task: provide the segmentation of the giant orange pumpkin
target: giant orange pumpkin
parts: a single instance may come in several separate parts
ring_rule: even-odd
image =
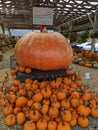
[[[30,67],[34,69],[45,70],[53,70],[64,69],[68,67],[72,62],[73,56],[72,49],[66,38],[61,34],[57,32],[46,33],[40,32],[30,32],[22,37],[16,44],[14,50],[14,56],[15,56],[18,63],[23,66]]]

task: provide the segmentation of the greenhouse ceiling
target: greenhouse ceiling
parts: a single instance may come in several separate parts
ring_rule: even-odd
[[[97,11],[98,5],[98,0],[0,0],[0,20],[1,24],[5,24],[9,29],[31,29],[38,28],[39,26],[33,22],[33,8],[36,7],[50,8],[53,9],[53,25],[48,25],[46,26],[50,29],[52,29],[57,26],[65,23],[65,24],[71,21],[76,21],[77,24],[81,24],[88,21],[87,13],[90,14],[94,14],[95,11]]]

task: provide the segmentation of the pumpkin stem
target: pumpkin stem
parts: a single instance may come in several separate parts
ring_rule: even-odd
[[[87,101],[84,101],[84,107],[88,106],[87,105]]]
[[[48,33],[48,29],[47,31],[46,26],[42,31],[42,33]]]
[[[5,101],[9,108],[10,105],[9,100],[5,99]]]
[[[60,91],[62,91],[63,87],[63,85],[60,85]]]
[[[51,108],[54,109],[53,101],[51,99]]]
[[[51,121],[54,121],[54,119],[52,115]]]
[[[63,118],[62,119],[62,114],[60,114],[60,117],[62,122],[62,126],[66,125],[65,124]]]
[[[42,123],[44,119],[44,114],[41,118]]]
[[[91,93],[91,97],[94,98],[96,97],[96,94],[93,90]]]
[[[47,89],[45,85],[44,88],[47,93]]]
[[[6,77],[8,77],[9,76],[7,72],[6,73]]]
[[[63,119],[62,122],[63,127],[65,124]]]
[[[34,116],[36,114],[35,110],[35,106],[32,107],[33,112]]]
[[[40,92],[39,88],[38,90],[34,91],[34,94],[38,93],[39,92]]]
[[[9,76],[7,72],[6,73],[6,77],[5,75],[4,83],[7,83],[8,82],[8,78]]]
[[[6,88],[3,87],[3,91],[2,89],[4,96],[6,93]]]
[[[13,114],[12,116],[11,114],[10,119],[11,124],[12,124]]]

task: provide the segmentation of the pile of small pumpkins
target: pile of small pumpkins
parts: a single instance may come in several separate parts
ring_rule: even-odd
[[[90,115],[95,118],[98,118],[98,107],[97,109],[98,102],[98,98],[96,93],[91,91],[88,87],[83,86],[82,82],[81,81],[81,76],[76,72],[70,69],[66,69],[65,73],[69,76],[63,78],[59,77],[51,81],[45,80],[44,79],[41,83],[37,80],[33,80],[30,78],[26,79],[25,82],[21,83],[16,78],[17,71],[18,72],[24,72],[28,74],[31,73],[32,69],[28,67],[26,68],[22,66],[16,66],[14,70],[10,71],[13,78],[13,82],[11,87],[9,91],[6,91],[6,84],[7,86],[9,76],[8,75],[5,77],[3,85],[1,86],[0,97],[0,104],[3,108],[3,114],[5,117],[5,121],[6,125],[11,126],[15,124],[16,123],[19,125],[23,125],[24,130],[47,130],[45,129],[52,130],[71,130],[71,128],[77,125],[78,125],[84,128],[88,126],[90,122],[88,116]]]
[[[98,53],[93,52],[95,53],[93,53],[89,51],[83,51],[85,50],[82,51],[78,53],[74,53],[74,58],[73,63],[76,63],[86,67],[93,68],[91,67],[98,68]]]
[[[98,110],[97,106],[98,104],[98,98],[96,93],[89,90],[89,88],[84,86],[81,81],[81,77],[78,73],[71,70],[69,66],[72,62],[73,58],[73,54],[72,49],[67,39],[58,32],[49,33],[37,33],[31,32],[20,39],[15,46],[14,51],[14,55],[19,65],[14,68],[11,72],[13,78],[13,82],[11,86],[9,91],[7,91],[7,84],[9,80],[8,73],[6,76],[3,83],[0,88],[0,104],[3,108],[3,114],[5,117],[5,122],[7,126],[11,126],[16,123],[19,125],[23,125],[23,129],[26,130],[71,130],[72,127],[78,125],[84,128],[88,126],[90,122],[88,116],[90,115],[93,117],[98,118]],[[32,73],[32,69],[36,69],[44,71],[66,69],[65,73],[66,73],[67,77],[58,77],[52,80],[44,80],[40,82],[38,80],[34,80],[30,78],[25,79],[25,81],[21,83],[16,77],[18,72],[29,74]]]

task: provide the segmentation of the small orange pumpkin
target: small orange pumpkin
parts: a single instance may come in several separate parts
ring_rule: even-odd
[[[19,97],[16,101],[16,107],[22,107],[26,105],[27,103],[27,98],[26,98],[22,96],[23,97]]]
[[[40,102],[43,98],[42,94],[40,93],[42,92],[39,92],[35,94],[32,98],[34,102]]]
[[[57,126],[57,130],[71,130],[71,128],[69,124],[69,123],[62,121],[60,122],[59,122]]]
[[[33,71],[32,70],[30,67],[26,67],[28,68],[25,68],[25,73],[29,74]]]
[[[50,107],[49,112],[50,117],[57,118],[59,114],[59,110],[55,107],[51,106],[53,107]]]
[[[78,119],[78,123],[81,127],[85,128],[86,127],[89,125],[89,121],[87,117],[80,116]]]
[[[93,108],[95,109],[91,109],[91,115],[96,118],[98,118],[98,108]]]
[[[73,127],[77,125],[77,121],[75,117],[73,115],[72,118],[69,122],[70,126]]]
[[[51,90],[48,88],[44,87],[41,91],[41,92],[43,96],[43,98],[50,98],[51,94]]]
[[[41,108],[41,111],[43,115],[47,113],[49,108],[49,106],[44,104]]]
[[[36,124],[32,121],[27,121],[24,125],[24,130],[36,130]]]
[[[57,123],[54,121],[52,120],[48,122],[48,130],[56,130],[57,128]]]
[[[26,119],[24,113],[23,112],[19,112],[18,114],[17,112],[16,119],[18,124],[21,125],[25,122]]]
[[[13,107],[9,106],[8,106],[4,108],[3,111],[3,115],[6,116],[7,116],[13,113],[14,109],[13,111]]]
[[[41,120],[40,118],[37,122],[37,129],[40,130],[46,130],[47,128],[47,121],[46,120],[41,118]]]
[[[14,114],[11,114],[7,116],[5,120],[6,124],[6,125],[11,126],[15,124],[16,122],[16,118]]]
[[[62,113],[62,119],[65,121],[70,121],[72,119],[72,115],[70,111],[68,110],[62,110],[61,115]]]
[[[34,121],[38,121],[40,117],[40,113],[37,109],[36,111],[34,106],[33,108],[34,109],[30,111],[30,116],[29,114],[30,119]]]

